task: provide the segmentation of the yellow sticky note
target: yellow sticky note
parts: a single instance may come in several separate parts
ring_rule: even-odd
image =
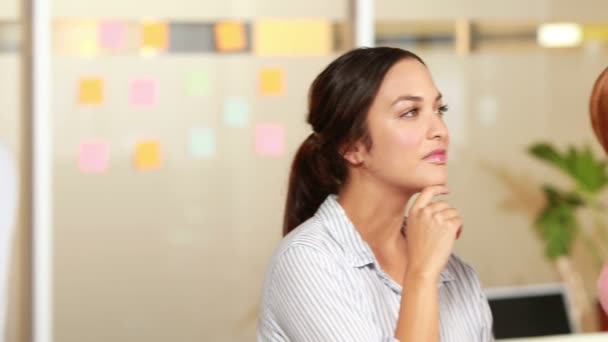
[[[161,149],[159,141],[144,141],[136,144],[135,159],[135,165],[137,169],[142,170],[147,170],[158,169],[161,165]]]
[[[583,36],[585,41],[608,41],[608,25],[601,25],[598,24],[594,25],[587,25],[583,26]]]
[[[253,50],[255,54],[263,56],[322,55],[329,54],[333,49],[333,40],[332,23],[328,20],[291,19],[287,20],[275,19],[259,20],[254,24],[253,35]]]
[[[80,104],[99,104],[103,102],[104,92],[103,88],[104,84],[103,80],[98,78],[82,78],[79,83],[78,100]]]
[[[161,22],[142,22],[141,32],[142,38],[141,44],[142,49],[147,50],[163,50],[167,49],[168,45],[168,27],[167,23]]]
[[[284,73],[282,69],[278,68],[265,68],[260,71],[259,76],[259,90],[262,95],[281,95],[284,91]]]
[[[216,48],[220,51],[240,51],[245,49],[246,45],[245,30],[243,24],[239,22],[220,22],[215,25],[215,30]]]
[[[92,20],[62,20],[53,24],[54,34],[53,38],[54,49],[62,53],[73,55],[77,55],[85,57],[91,57],[99,54],[100,49],[98,43],[99,28],[97,22]]]

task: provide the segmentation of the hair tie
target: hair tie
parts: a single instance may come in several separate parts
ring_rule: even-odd
[[[310,143],[316,146],[321,146],[322,144],[322,135],[316,132],[312,132],[306,140]]]

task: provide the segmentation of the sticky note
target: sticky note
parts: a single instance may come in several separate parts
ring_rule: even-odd
[[[140,107],[142,108],[156,106],[158,93],[157,84],[156,80],[146,79],[138,79],[131,82],[130,89],[129,100],[131,105],[135,107]]]
[[[99,49],[97,44],[96,41],[91,38],[84,41],[80,44],[80,55],[84,57],[91,57],[96,55],[99,54]]]
[[[134,160],[136,168],[140,170],[147,170],[158,169],[161,165],[161,147],[159,142],[154,140],[144,141],[137,143],[135,153],[135,160]]]
[[[82,173],[100,173],[107,170],[109,161],[109,148],[107,143],[95,141],[88,141],[80,144],[78,158],[79,168]]]
[[[263,56],[322,55],[328,55],[333,49],[333,38],[332,25],[331,21],[327,20],[291,19],[265,19],[254,22],[253,33],[253,50],[255,54]]]
[[[241,51],[245,49],[246,45],[246,40],[245,29],[242,23],[238,22],[231,21],[227,22],[220,22],[215,25],[214,30],[215,34],[216,46],[217,50],[226,52],[229,51]]]
[[[79,55],[85,57],[91,57],[99,54],[99,47],[98,43],[99,31],[99,27],[96,21],[90,20],[64,20],[56,22],[53,26],[55,33],[53,42],[56,50],[62,53]]]
[[[284,73],[282,69],[278,68],[265,68],[259,71],[259,90],[262,95],[281,95],[284,91]]]
[[[216,152],[216,140],[214,131],[209,127],[195,127],[190,130],[190,137],[189,146],[190,154],[194,157],[200,159],[208,159],[214,157]]]
[[[249,103],[246,98],[242,97],[236,97],[227,97],[224,103],[223,120],[224,124],[230,127],[244,128],[248,125],[249,121],[250,111],[250,107]]]
[[[168,41],[169,33],[167,24],[163,22],[143,22],[141,28],[141,45],[142,49],[157,50],[165,50],[168,46]]]
[[[100,24],[99,29],[99,44],[103,49],[110,50],[118,50],[124,47],[125,42],[126,30],[126,25],[124,22],[116,21],[105,21]]]
[[[190,96],[204,96],[209,95],[210,89],[210,82],[208,73],[205,71],[196,71],[188,74],[186,78],[186,93]]]
[[[92,21],[80,21],[73,29],[78,31],[77,36],[78,51],[81,56],[90,57],[99,54],[99,48],[97,40],[98,30],[98,26],[96,22]]]
[[[585,41],[598,41],[602,42],[604,41],[608,41],[608,25],[594,24],[589,25],[583,25],[583,37]]]
[[[79,103],[88,105],[97,104],[102,104],[104,97],[104,83],[102,79],[96,78],[84,78],[79,81],[78,100]]]
[[[257,124],[255,132],[255,150],[258,155],[265,156],[270,156],[277,157],[282,155],[284,151],[285,139],[285,131],[284,127],[278,124],[270,123],[266,123],[264,124]]]

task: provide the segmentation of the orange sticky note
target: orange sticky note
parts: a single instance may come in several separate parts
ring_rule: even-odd
[[[103,86],[104,84],[102,79],[96,78],[84,78],[79,81],[78,101],[82,104],[99,104],[103,102],[104,92]]]
[[[246,45],[245,30],[243,24],[239,22],[220,22],[215,25],[215,30],[216,48],[220,51],[237,51],[244,50]]]
[[[159,50],[165,50],[168,46],[168,24],[161,22],[143,22],[141,30],[142,38],[142,49]]]
[[[144,141],[136,144],[135,159],[135,165],[137,169],[142,170],[147,170],[158,169],[161,165],[161,149],[159,141]]]
[[[279,95],[283,93],[284,89],[284,73],[282,69],[278,68],[265,68],[260,71],[259,76],[259,81],[260,93],[263,95]]]

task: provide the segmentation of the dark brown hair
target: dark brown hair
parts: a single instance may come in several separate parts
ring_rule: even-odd
[[[328,65],[313,82],[310,89],[307,122],[311,125],[313,132],[301,145],[296,154],[291,167],[283,224],[283,236],[288,233],[313,215],[329,194],[337,194],[347,176],[347,165],[339,149],[356,142],[362,142],[369,149],[373,145],[367,130],[367,114],[385,76],[391,67],[399,61],[405,59],[414,59],[425,65],[420,58],[411,52],[396,48],[378,47],[376,48],[360,48],[347,52]]]
[[[595,83],[590,101],[590,108],[591,120],[594,131],[599,141],[608,155],[608,68],[606,68],[600,75]]]

